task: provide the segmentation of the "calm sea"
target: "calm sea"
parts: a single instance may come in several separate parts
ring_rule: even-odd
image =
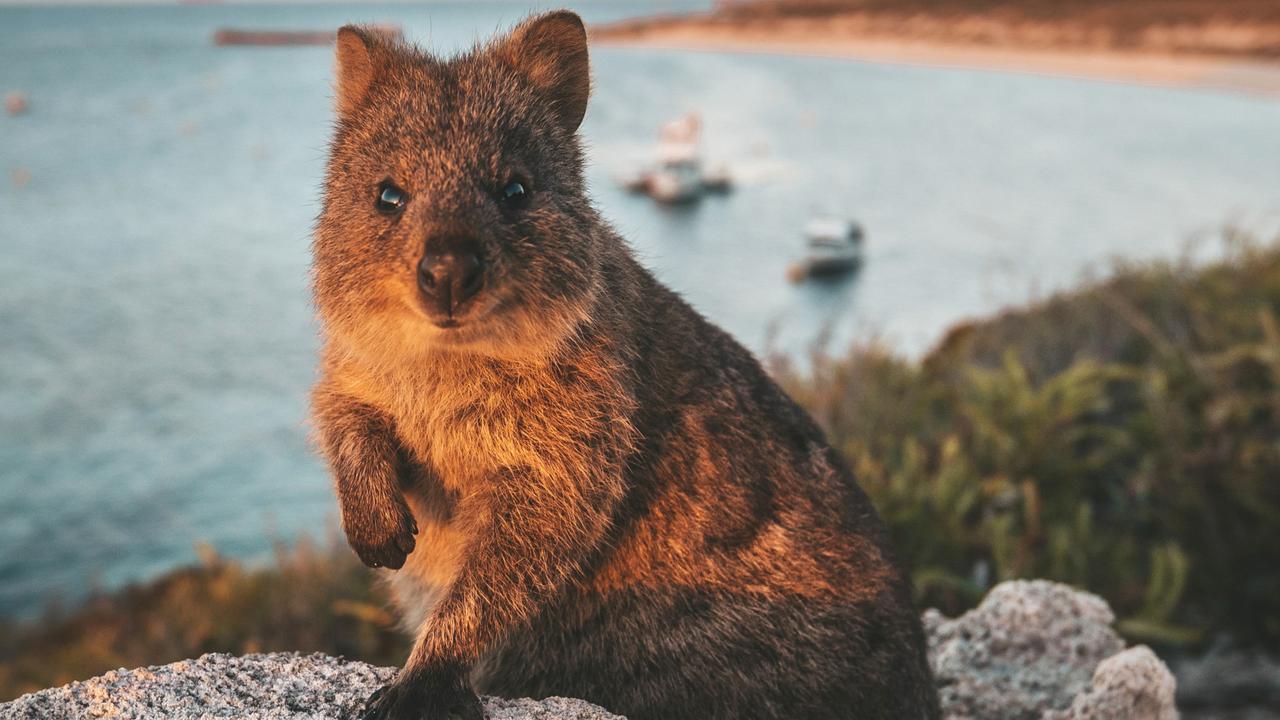
[[[31,100],[27,116],[0,118],[0,614],[29,614],[53,596],[72,601],[93,586],[113,586],[193,561],[198,540],[236,557],[260,558],[273,540],[329,533],[337,513],[328,480],[305,443],[304,413],[316,342],[306,284],[308,245],[329,122],[329,48],[213,48],[209,37],[220,26],[326,29],[348,21],[397,22],[410,37],[444,50],[460,49],[523,16],[525,3],[383,5],[0,8],[0,93],[21,89]],[[1230,221],[1267,231],[1280,224],[1280,101],[973,71],[894,67],[824,59],[599,49],[593,56],[597,92],[583,129],[590,151],[590,182],[597,201],[658,275],[756,351],[771,346],[799,354],[828,327],[836,344],[873,334],[909,353],[920,353],[949,324],[1065,285],[1111,259],[1171,256]],[[740,180],[736,193],[681,210],[663,210],[618,190],[612,178],[646,159],[658,124],[691,110],[703,114],[709,157],[727,162]],[[867,227],[869,261],[856,281],[821,288],[786,283],[784,266],[800,251],[800,227],[814,213],[850,214]],[[600,2],[578,8],[593,21],[704,4]]]

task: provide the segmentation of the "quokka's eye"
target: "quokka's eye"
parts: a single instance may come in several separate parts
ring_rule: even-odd
[[[503,188],[500,194],[499,199],[505,207],[512,209],[520,209],[526,207],[530,198],[530,193],[524,182],[518,179],[511,179]]]
[[[378,210],[385,214],[394,214],[400,212],[408,201],[408,194],[403,190],[388,180],[381,183],[378,189],[378,196],[375,203]]]

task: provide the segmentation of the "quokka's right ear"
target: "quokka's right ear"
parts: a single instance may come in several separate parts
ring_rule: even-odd
[[[509,36],[497,42],[496,51],[508,64],[523,74],[530,83],[550,101],[563,127],[571,133],[577,130],[584,117],[590,92],[590,76],[586,30],[580,17],[571,11],[560,10],[533,17],[515,28]]]
[[[377,74],[379,55],[383,48],[375,30],[355,25],[346,25],[338,30],[336,42],[336,71],[335,94],[337,110],[340,115],[349,115],[355,111],[367,94]]]

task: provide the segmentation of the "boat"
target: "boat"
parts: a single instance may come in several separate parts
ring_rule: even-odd
[[[336,39],[336,31],[257,30],[249,29],[221,28],[214,33],[213,42],[215,46],[285,46],[326,45],[333,44]],[[377,25],[372,27],[373,31],[383,35],[388,39],[397,40],[402,36],[401,27],[394,25]]]
[[[731,188],[732,182],[727,169],[721,166],[712,172],[704,171],[700,151],[701,120],[696,113],[667,123],[660,128],[657,152],[658,163],[654,166],[620,178],[621,186],[633,192],[646,194],[660,202],[668,204],[682,204],[697,201],[705,192],[726,192]]]
[[[722,164],[702,173],[702,184],[703,188],[706,192],[719,193],[725,193],[732,189],[732,178],[726,166]]]
[[[664,164],[652,172],[647,179],[647,192],[651,197],[660,202],[671,204],[687,203],[696,200],[701,196],[703,189],[700,170],[696,163],[686,162]]]
[[[787,273],[793,283],[812,278],[838,278],[853,272],[861,265],[863,258],[863,244],[865,235],[861,225],[854,221],[834,218],[818,218],[811,221],[804,229],[807,245],[807,253],[804,259],[791,265]]]

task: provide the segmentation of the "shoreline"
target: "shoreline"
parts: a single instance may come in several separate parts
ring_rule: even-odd
[[[592,27],[590,40],[594,46],[624,49],[651,49],[719,53],[772,54],[832,58],[878,64],[1010,73],[1154,87],[1209,90],[1280,100],[1280,63],[1256,58],[1084,48],[1032,48],[1021,46],[980,45],[929,39],[845,35],[811,31],[797,32],[783,26],[771,33],[757,28],[702,24],[698,19],[669,18],[660,25],[633,25],[629,23]]]

